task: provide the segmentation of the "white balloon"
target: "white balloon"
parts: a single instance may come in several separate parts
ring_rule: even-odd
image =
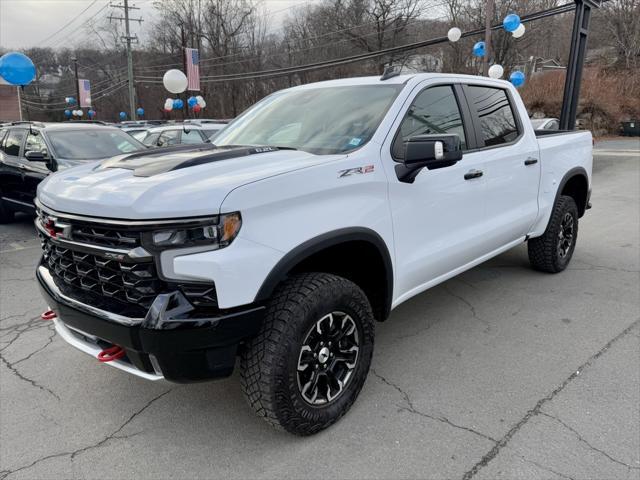
[[[164,109],[167,110],[171,111],[173,108],[173,101],[171,98],[167,98],[164,105]]]
[[[196,98],[198,102],[204,100],[202,96],[201,95],[197,95],[199,96],[196,96]]]
[[[497,64],[493,64],[489,69],[488,72],[489,77],[496,79],[502,78],[503,74],[504,74],[504,70],[502,66]]]
[[[186,90],[188,83],[187,77],[185,75],[181,70],[173,69],[166,72],[163,77],[163,83],[165,88],[170,92],[175,94],[184,92]]]
[[[83,116],[83,110],[78,110],[77,113],[78,116],[81,117]]]
[[[523,36],[525,32],[525,27],[521,22],[517,29],[512,32],[513,37],[515,38],[519,38]]]
[[[195,98],[197,98],[197,104],[202,108],[204,108],[206,105],[206,101],[200,96],[199,96]]]
[[[450,42],[457,42],[461,37],[462,32],[459,28],[455,27],[453,27],[448,31],[447,36]]]

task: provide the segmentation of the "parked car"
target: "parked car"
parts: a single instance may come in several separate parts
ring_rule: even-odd
[[[543,118],[539,119],[530,119],[533,126],[534,130],[559,130],[559,120],[556,118]]]
[[[108,158],[118,154],[135,152],[147,148],[139,142],[117,128],[90,123],[67,122],[63,123],[15,122],[0,129],[0,223],[11,221],[16,211],[35,213],[34,201],[37,185],[50,173],[87,162]]]
[[[148,133],[149,127],[141,126],[128,126],[126,127],[121,127],[121,130],[125,132],[137,140],[142,142]]]
[[[188,382],[230,376],[240,355],[241,384],[250,406],[269,423],[296,434],[311,435],[333,424],[351,407],[365,382],[373,354],[375,322],[387,320],[391,310],[414,296],[505,251],[526,242],[532,267],[553,274],[566,269],[576,246],[579,219],[590,206],[592,143],[590,132],[565,132],[554,135],[536,135],[517,90],[509,82],[482,77],[447,74],[418,74],[405,76],[353,78],[305,85],[270,94],[218,134],[214,145],[181,146],[116,157],[97,166],[83,166],[51,176],[38,188],[39,228],[45,250],[36,274],[58,333],[70,344],[115,367],[146,379]]]
[[[184,144],[200,144],[205,142],[222,129],[226,125],[222,124],[205,124],[201,125],[193,123],[186,123],[182,124],[170,124],[152,128],[148,130],[142,142],[149,147],[163,147]]]

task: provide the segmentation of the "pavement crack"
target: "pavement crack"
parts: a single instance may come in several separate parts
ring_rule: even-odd
[[[483,433],[469,427],[459,425],[451,421],[447,418],[443,416],[434,416],[418,410],[415,407],[408,393],[396,384],[390,381],[378,373],[373,368],[370,372],[384,383],[397,391],[403,398],[406,405],[400,409],[404,411],[446,424],[454,428],[463,430],[488,440],[495,444],[497,440]]]
[[[23,375],[19,370],[15,368],[14,363],[10,362],[0,353],[0,359],[7,367],[10,371],[20,379],[36,388],[45,392],[47,392],[59,401],[61,400],[59,396],[50,389],[49,388],[38,383],[34,380]]]
[[[462,480],[468,480],[475,476],[479,470],[488,465],[498,454],[502,448],[506,446],[515,434],[533,417],[541,413],[542,406],[549,402],[577,377],[596,360],[601,356],[614,344],[629,333],[640,324],[640,319],[639,318],[604,345],[599,351],[592,355],[559,385],[546,396],[541,399],[515,424],[510,429],[471,469],[464,473]]]
[[[444,288],[447,293],[451,296],[455,298],[466,305],[469,309],[473,317],[481,322],[485,325],[485,330],[484,328],[485,333],[489,333],[491,329],[489,322],[479,316],[474,305],[466,299],[460,295],[452,291],[449,287],[445,285]]]
[[[36,350],[28,354],[27,356],[12,363],[14,366],[26,361],[33,357],[35,355],[41,352],[45,349],[51,344],[52,344],[54,339],[56,335],[56,331],[52,328],[50,333],[51,333],[47,340],[45,344]]]
[[[37,459],[27,465],[11,470],[6,470],[0,471],[0,480],[3,480],[10,475],[31,468],[37,464],[50,459],[67,456],[72,460],[78,455],[87,451],[100,447],[112,439],[125,439],[133,437],[143,433],[142,431],[126,435],[117,435],[137,417],[150,407],[154,403],[175,389],[171,388],[151,399],[142,407],[135,412],[123,423],[115,430],[96,443],[68,452],[63,452],[44,456]]]
[[[574,477],[571,477],[563,473],[554,470],[549,467],[532,460],[529,459],[522,455],[516,455],[524,461],[531,464],[536,466],[541,469],[554,474],[562,478],[569,480],[575,480]]]
[[[611,461],[627,468],[635,470],[640,470],[640,467],[633,466],[625,463],[613,457],[606,452],[594,446],[585,439],[579,432],[556,416],[551,415],[543,411],[539,411],[540,414],[549,418],[557,422],[575,435],[580,442],[584,444],[590,449],[596,452],[601,454],[607,458]]]

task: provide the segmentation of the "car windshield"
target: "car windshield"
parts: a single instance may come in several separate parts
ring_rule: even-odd
[[[61,158],[72,160],[94,160],[112,157],[120,154],[133,152],[146,149],[142,144],[126,133],[119,130],[111,129],[82,129],[84,130],[53,131],[47,133],[56,155]]]
[[[346,152],[358,148],[370,140],[387,111],[403,86],[395,84],[387,85],[365,85],[332,87],[292,90],[273,94],[251,108],[217,135],[213,143],[219,146],[238,145],[260,145],[290,148],[307,151],[316,154],[333,154]]]

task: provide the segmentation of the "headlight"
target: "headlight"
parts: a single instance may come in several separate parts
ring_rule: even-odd
[[[210,245],[220,248],[228,246],[236,237],[240,229],[242,222],[239,211],[229,214],[219,215],[217,224],[215,223],[193,227],[177,228],[172,228],[161,230],[157,230],[152,233],[152,241],[154,246],[161,248],[180,248],[193,246]]]

